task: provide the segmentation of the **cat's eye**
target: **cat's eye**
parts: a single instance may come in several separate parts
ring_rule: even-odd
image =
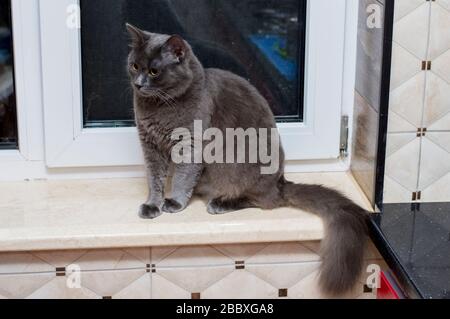
[[[139,66],[135,63],[131,64],[131,69],[134,71],[138,71],[139,70]]]
[[[151,68],[149,71],[149,75],[153,77],[157,76],[159,74],[159,70],[154,68]]]

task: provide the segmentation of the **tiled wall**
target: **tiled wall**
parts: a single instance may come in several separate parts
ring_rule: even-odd
[[[390,104],[386,170],[384,197],[385,203],[450,201],[450,0],[396,0]]]
[[[254,298],[258,299],[275,298],[323,298],[317,286],[317,276],[320,263],[318,242],[295,243],[182,247],[66,251],[15,253],[0,253],[0,298],[59,299],[152,299],[233,299]],[[365,285],[368,272],[361,277],[357,286],[346,298],[376,298],[376,291],[371,291]],[[383,268],[384,264],[375,248],[371,245],[366,257],[366,265],[376,264]],[[80,285],[76,285],[77,277],[69,271],[74,266],[81,270]]]
[[[355,94],[354,134],[353,139],[353,154],[351,168],[353,174],[368,198],[374,205],[375,199],[375,182],[378,148],[378,136],[382,75],[384,28],[369,28],[367,24],[367,8],[371,5],[377,5],[384,9],[384,1],[370,0],[359,0],[358,38],[357,47],[357,66]]]

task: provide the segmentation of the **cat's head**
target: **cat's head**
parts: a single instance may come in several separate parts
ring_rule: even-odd
[[[125,24],[131,40],[127,66],[131,81],[131,84],[137,94],[144,97],[152,97],[164,95],[175,97],[185,92],[192,82],[195,75],[195,70],[193,70],[191,61],[195,57],[190,46],[184,39],[177,35],[166,35],[147,32],[129,24]]]

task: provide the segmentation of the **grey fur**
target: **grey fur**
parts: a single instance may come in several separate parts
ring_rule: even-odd
[[[284,177],[284,153],[280,146],[280,165],[278,171],[271,175],[261,175],[261,162],[254,164],[191,164],[177,165],[172,180],[171,198],[165,198],[165,185],[170,164],[170,154],[175,142],[171,140],[172,131],[177,128],[189,128],[192,132],[194,120],[203,120],[204,128],[215,127],[225,132],[226,128],[276,128],[274,116],[267,102],[252,85],[242,78],[229,72],[216,69],[204,69],[187,42],[176,36],[154,34],[126,25],[132,39],[128,65],[132,86],[134,90],[134,105],[138,130],[145,157],[150,193],[147,202],[141,207],[140,214],[142,218],[155,218],[163,212],[176,213],[186,208],[194,193],[208,200],[208,213],[220,214],[251,207],[257,207],[268,210],[284,206],[292,206],[317,214],[324,219],[326,235],[322,245],[323,263],[320,280],[324,292],[334,295],[348,291],[354,286],[361,271],[367,232],[367,212],[336,191],[315,185],[297,185],[287,182]],[[159,71],[155,78],[148,73],[153,67]],[[135,63],[139,66],[139,71],[132,70]]]

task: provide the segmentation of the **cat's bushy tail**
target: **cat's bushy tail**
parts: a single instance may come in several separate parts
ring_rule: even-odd
[[[353,289],[362,271],[365,248],[367,241],[369,213],[337,191],[318,185],[311,185],[295,184],[283,181],[282,186],[284,199],[286,205],[295,207],[315,214],[322,218],[325,226],[325,237],[322,242],[321,247],[322,264],[320,272],[319,283],[323,291],[331,296],[345,293]]]

